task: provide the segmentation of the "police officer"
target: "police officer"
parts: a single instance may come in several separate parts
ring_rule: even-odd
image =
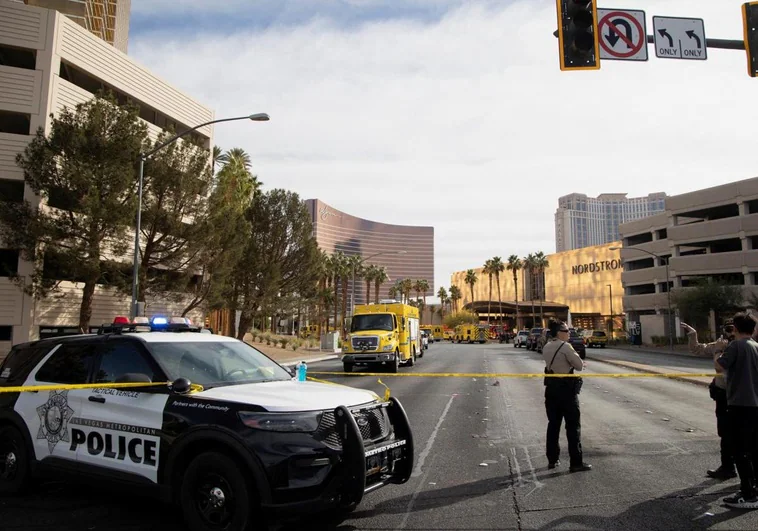
[[[721,465],[717,468],[707,470],[707,475],[712,478],[724,480],[736,477],[735,461],[732,441],[728,424],[726,382],[724,373],[718,373],[709,385],[710,396],[715,402],[715,411],[717,422],[717,432],[720,438]],[[696,330],[691,326],[682,322],[681,326],[687,334],[690,352],[700,356],[707,356],[717,360],[721,355],[729,343],[735,339],[735,331],[731,318],[725,322],[723,329],[723,335],[716,341],[709,343],[699,343]]]
[[[553,469],[560,464],[559,458],[560,454],[559,438],[562,423],[565,418],[570,462],[570,472],[590,471],[592,466],[584,462],[581,443],[580,409],[578,396],[581,389],[582,381],[581,377],[545,377],[545,404],[548,421],[546,440],[546,453],[549,463],[548,468]],[[569,342],[569,329],[566,323],[559,321],[552,321],[549,326],[550,330],[548,341],[542,348],[546,374],[572,374],[583,369],[585,364]]]

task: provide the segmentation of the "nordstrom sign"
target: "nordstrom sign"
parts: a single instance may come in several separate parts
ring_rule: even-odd
[[[593,273],[601,271],[621,269],[622,264],[620,259],[615,259],[611,260],[601,261],[587,264],[583,264],[572,266],[572,274],[576,274]]]

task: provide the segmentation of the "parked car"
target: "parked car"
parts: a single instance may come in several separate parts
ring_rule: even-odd
[[[532,328],[529,333],[526,343],[526,348],[529,350],[536,350],[537,345],[537,341],[539,337],[543,330],[543,328]]]
[[[600,330],[585,330],[584,335],[584,339],[585,345],[592,347],[599,347],[604,348],[606,347],[608,338],[605,331]]]
[[[521,347],[525,347],[526,343],[529,333],[527,330],[522,330],[517,333],[514,339],[514,347],[518,348]]]
[[[569,328],[569,342],[582,359],[585,359],[586,353],[586,346],[584,342],[584,338],[575,330],[577,329]]]

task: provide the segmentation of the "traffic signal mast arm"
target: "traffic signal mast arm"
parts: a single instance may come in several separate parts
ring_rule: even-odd
[[[709,48],[725,49],[740,50],[746,50],[745,41],[733,39],[720,39],[706,38],[706,46]],[[652,35],[647,35],[647,42],[650,44],[654,44],[656,38]],[[558,32],[557,30],[552,34],[556,37],[558,37]],[[756,3],[756,8],[758,11],[758,3]]]

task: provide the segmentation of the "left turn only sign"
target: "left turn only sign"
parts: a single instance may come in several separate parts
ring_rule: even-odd
[[[602,8],[597,8],[598,22],[598,38],[600,46],[600,60],[648,61],[646,20],[645,12],[641,10],[629,10]]]

